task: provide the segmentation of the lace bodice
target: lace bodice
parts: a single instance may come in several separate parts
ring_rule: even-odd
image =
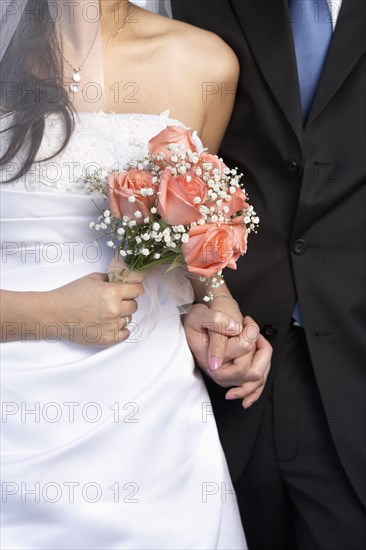
[[[169,125],[185,126],[182,123],[169,117],[169,110],[158,115],[135,114],[78,113],[75,120],[75,129],[67,146],[61,153],[52,159],[41,162],[36,162],[28,173],[16,182],[7,185],[14,189],[34,191],[68,193],[83,193],[83,188],[79,181],[81,176],[99,169],[105,172],[115,169],[122,169],[130,160],[143,157],[147,152],[147,144],[150,139]],[[37,161],[50,157],[58,150],[63,141],[63,126],[57,114],[47,117],[45,133],[40,149],[37,155]]]

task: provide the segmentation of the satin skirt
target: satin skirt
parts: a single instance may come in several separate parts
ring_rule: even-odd
[[[95,346],[83,346],[63,341],[52,332],[53,340],[35,325],[33,341],[7,342],[1,348],[2,440],[2,546],[8,550],[91,549],[245,549],[246,545],[236,502],[207,392],[188,348],[177,307],[170,295],[164,291],[164,278],[147,275],[145,295],[139,299],[130,340],[109,348],[98,347],[96,327],[89,326],[89,339],[95,338]],[[15,191],[2,187],[2,289],[21,291],[53,289],[92,272],[106,272],[112,252],[94,243],[88,224],[95,216],[95,205],[85,196]]]

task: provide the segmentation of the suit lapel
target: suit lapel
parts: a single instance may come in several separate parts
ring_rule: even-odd
[[[320,113],[330,101],[360,58],[365,50],[365,36],[366,2],[363,0],[343,0],[342,5],[329,49],[327,57],[319,84],[316,96],[310,111],[307,124],[311,123]]]
[[[263,76],[297,136],[302,141],[303,127],[295,51],[293,44],[292,30],[287,11],[287,0],[230,0],[233,9]]]

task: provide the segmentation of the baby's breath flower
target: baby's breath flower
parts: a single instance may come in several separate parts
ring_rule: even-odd
[[[148,257],[150,253],[149,249],[145,248],[142,248],[141,250],[141,254],[146,257],[147,255]]]
[[[113,248],[115,247],[113,246],[115,246],[113,241],[108,241],[107,244],[108,247]]]
[[[135,217],[139,219],[140,217],[141,219],[142,215],[141,211],[137,210],[134,214]]]
[[[131,203],[132,203],[136,202],[136,199],[134,195],[130,195],[128,198],[128,202]]]
[[[155,222],[152,226],[152,227],[154,231],[158,231],[160,230],[160,226],[159,223]]]
[[[152,207],[150,210],[152,214],[156,214],[157,212],[157,208],[156,207]]]
[[[159,253],[155,253],[153,257],[154,257],[155,261],[156,260],[160,259],[161,255]]]
[[[182,243],[188,243],[189,241],[189,237],[188,233],[186,233],[182,235]]]

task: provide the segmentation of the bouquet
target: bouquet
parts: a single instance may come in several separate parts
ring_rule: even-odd
[[[160,264],[167,264],[167,271],[183,263],[190,274],[199,276],[207,285],[207,302],[213,299],[212,291],[224,282],[222,272],[225,267],[236,269],[238,258],[246,253],[248,234],[257,229],[259,220],[252,206],[248,204],[246,192],[241,184],[242,175],[226,166],[221,159],[208,153],[205,149],[200,152],[196,134],[191,130],[171,125],[148,142],[149,152],[144,158],[130,161],[123,172],[112,171],[103,178],[94,173],[84,178],[88,191],[101,191],[109,200],[109,206],[89,226],[106,236],[108,246],[117,252],[111,269],[110,280],[130,281],[131,273],[142,273],[151,267]]]

